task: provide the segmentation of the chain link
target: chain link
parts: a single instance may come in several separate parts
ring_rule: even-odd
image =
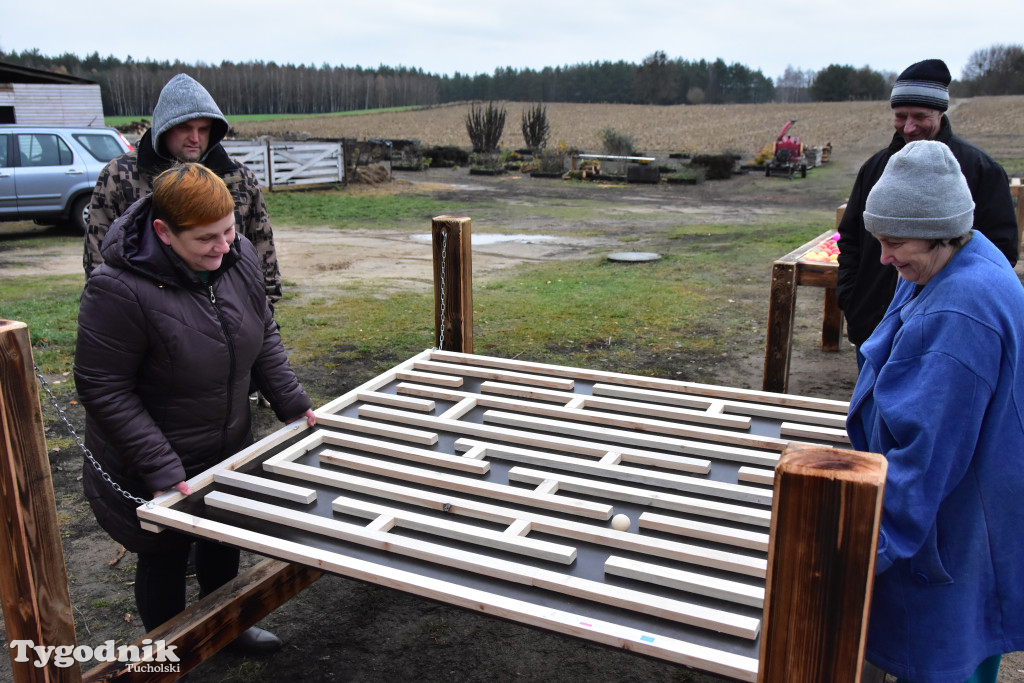
[[[152,506],[152,501],[148,501],[136,496],[125,490],[106,473],[77,433],[44,377],[40,369],[34,364],[35,373],[51,403],[57,412],[58,416],[86,458],[106,482],[118,493],[128,500],[139,505]]]
[[[439,323],[440,327],[439,333],[438,350],[444,350],[445,324],[446,302],[446,259],[447,251],[448,231],[442,232],[442,254],[440,278],[440,319]]]

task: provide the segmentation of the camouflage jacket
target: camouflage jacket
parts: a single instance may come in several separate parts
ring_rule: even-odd
[[[136,149],[112,160],[100,174],[91,201],[84,249],[83,264],[87,277],[104,261],[101,252],[103,238],[112,223],[134,203],[151,192],[154,178],[174,163],[156,154],[150,142],[150,132],[146,132]],[[282,295],[281,279],[271,226],[264,198],[257,179],[251,171],[241,163],[231,158],[220,144],[215,144],[201,162],[224,180],[235,202],[235,217],[237,229],[253,243],[260,259],[268,301],[275,303]]]

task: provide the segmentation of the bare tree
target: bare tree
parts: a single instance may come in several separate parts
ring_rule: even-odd
[[[815,72],[811,70],[803,71],[788,64],[783,74],[776,79],[775,88],[775,101],[785,103],[809,102],[808,90],[815,77]]]
[[[973,52],[962,73],[961,94],[970,96],[1022,94],[1024,90],[1024,48],[1020,45],[1004,45],[999,44]]]

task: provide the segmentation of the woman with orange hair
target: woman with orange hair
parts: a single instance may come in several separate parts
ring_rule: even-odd
[[[87,414],[85,443],[98,464],[85,463],[83,484],[98,523],[117,541],[138,555],[135,592],[139,613],[149,631],[185,608],[186,563],[192,538],[168,530],[158,534],[141,529],[135,510],[138,499],[148,499],[173,488],[188,496],[188,479],[252,443],[249,389],[251,375],[281,420],[314,419],[311,405],[289,365],[265,295],[258,258],[252,244],[234,231],[233,199],[223,181],[200,164],[183,164],[158,175],[151,195],[139,200],[109,229],[102,247],[104,262],[91,276],[82,295],[74,371],[78,394]],[[202,595],[211,592],[238,574],[239,550],[208,541],[196,541],[195,568]],[[252,627],[239,638],[238,644],[251,652],[275,650],[281,642],[271,634]],[[119,493],[103,476],[131,495]]]

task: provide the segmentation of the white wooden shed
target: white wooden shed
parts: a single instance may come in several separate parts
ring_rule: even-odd
[[[94,126],[102,126],[104,121],[100,85],[88,79],[0,62],[0,123],[12,123],[38,125]]]

